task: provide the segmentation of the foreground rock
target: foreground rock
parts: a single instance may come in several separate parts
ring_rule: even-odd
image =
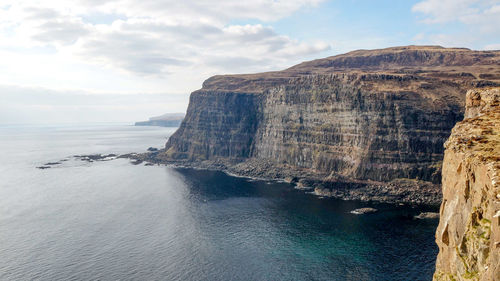
[[[356,209],[350,212],[350,213],[358,215],[364,214],[368,214],[377,212],[378,210],[374,208],[366,207],[367,208],[362,208]]]
[[[192,93],[186,116],[180,127],[153,161],[200,168],[221,169],[237,175],[275,179],[295,178],[312,181],[314,185],[303,184],[326,194],[331,191],[332,196],[361,197],[363,192],[369,192],[362,201],[374,198],[406,202],[421,201],[432,203],[440,202],[440,171],[443,154],[443,144],[456,122],[463,119],[465,95],[466,89],[500,84],[500,51],[473,51],[466,49],[449,49],[433,46],[407,46],[376,50],[362,50],[327,58],[303,63],[282,71],[255,74],[214,76],[205,81],[201,89]],[[331,182],[347,182],[360,191],[332,191],[337,187]],[[395,179],[411,179],[418,183],[417,189],[412,182],[390,186]]]
[[[388,183],[359,181],[355,182],[351,181],[319,181],[316,185],[319,187],[314,188],[314,193],[319,196],[331,197],[348,200],[374,201],[392,203],[401,203],[424,204],[439,205],[441,197],[437,185],[428,182],[404,179],[396,179]]]
[[[466,109],[466,118],[455,126],[447,143],[443,165],[443,200],[440,212],[441,217],[436,234],[436,241],[439,247],[439,254],[437,259],[434,280],[500,280],[500,139],[500,88],[480,91],[474,90],[467,92]]]

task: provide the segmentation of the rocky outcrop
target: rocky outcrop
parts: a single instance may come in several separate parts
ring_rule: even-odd
[[[467,93],[465,119],[454,127],[451,136],[445,145],[446,149],[443,164],[443,200],[440,211],[440,221],[436,234],[436,241],[439,247],[439,254],[437,259],[434,280],[500,280],[500,88],[483,90],[472,90]]]
[[[359,215],[364,214],[368,214],[377,212],[378,210],[374,208],[366,207],[365,208],[361,208],[353,210],[349,213]]]
[[[308,180],[311,187],[319,188],[324,193],[343,198],[370,199],[362,194],[367,188],[389,201],[422,202],[440,202],[439,193],[440,171],[444,143],[455,123],[463,118],[466,89],[500,84],[495,74],[500,73],[500,51],[473,51],[466,49],[449,49],[433,46],[409,46],[376,50],[364,50],[304,63],[282,71],[256,74],[215,76],[204,82],[203,88],[192,93],[186,117],[177,132],[170,137],[165,149],[154,160],[191,166],[220,169],[243,175],[267,178]],[[387,182],[401,183],[400,179],[412,179],[411,183],[422,181],[434,184],[432,188],[422,189],[423,193],[413,192],[406,193],[400,188],[391,188]],[[357,183],[350,190],[337,188],[339,183]],[[358,193],[351,190],[363,190]]]

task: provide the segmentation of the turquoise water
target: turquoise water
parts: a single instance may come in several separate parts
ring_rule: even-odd
[[[438,220],[413,220],[412,216],[432,208],[321,199],[285,184],[231,177],[219,172],[169,168],[164,166],[131,165],[127,159],[89,163],[70,158],[74,154],[143,152],[150,146],[161,147],[174,129],[117,125],[91,125],[75,127],[0,127],[0,252],[0,280],[431,280],[437,248],[434,243],[434,234]],[[353,209],[366,206],[378,208],[379,213],[358,216],[348,213]],[[34,168],[45,163],[66,158],[70,160],[45,171]]]

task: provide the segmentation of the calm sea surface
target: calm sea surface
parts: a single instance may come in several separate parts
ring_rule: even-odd
[[[0,126],[0,280],[431,280],[437,248],[434,243],[434,234],[438,220],[412,220],[412,216],[429,208],[321,199],[282,183],[274,183],[231,177],[219,172],[169,168],[164,166],[131,165],[127,159],[89,163],[69,158],[74,154],[143,152],[150,146],[161,147],[175,128],[137,127],[121,125],[90,125],[86,126],[20,127]],[[379,213],[358,216],[348,213],[353,209],[366,206],[378,208]],[[67,158],[71,159],[46,171],[34,168],[45,163]]]

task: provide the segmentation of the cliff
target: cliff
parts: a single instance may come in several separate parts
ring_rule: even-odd
[[[436,234],[436,240],[440,251],[437,259],[434,280],[500,280],[500,88],[479,91],[473,89],[467,93],[465,119],[454,127],[451,136],[445,145],[446,149],[443,164],[443,200],[440,211],[441,217]]]
[[[175,134],[170,137],[165,148],[154,160],[191,166],[220,169],[243,175],[287,180],[315,188],[317,194],[352,199],[415,202],[440,202],[439,193],[440,171],[444,143],[455,123],[463,118],[466,89],[500,84],[500,51],[473,51],[466,49],[450,49],[434,46],[409,46],[376,50],[363,50],[303,63],[282,71],[255,74],[214,76],[204,82],[203,87],[191,94],[186,117]],[[366,189],[368,185],[378,187]]]

